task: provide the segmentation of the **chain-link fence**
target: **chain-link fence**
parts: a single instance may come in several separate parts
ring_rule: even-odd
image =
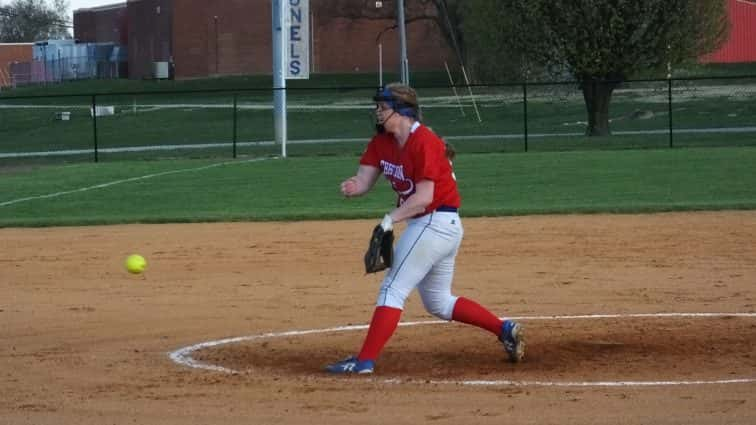
[[[756,146],[756,76],[739,77],[628,81],[614,85],[606,115],[607,134],[587,137],[588,119],[586,97],[580,85],[574,82],[432,87],[418,87],[425,123],[460,152],[499,152],[607,149],[650,149],[704,146]],[[275,143],[271,89],[184,91],[97,95],[89,94],[49,97],[0,97],[0,164],[60,161],[143,159],[185,157],[225,157],[279,155],[284,147]],[[374,130],[373,87],[287,89],[287,156],[356,155],[361,153]]]

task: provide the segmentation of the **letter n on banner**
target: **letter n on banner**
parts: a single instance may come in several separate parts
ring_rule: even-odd
[[[284,0],[285,42],[285,79],[309,79],[310,61],[310,31],[309,0]]]

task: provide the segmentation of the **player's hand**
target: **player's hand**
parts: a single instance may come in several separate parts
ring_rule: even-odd
[[[393,230],[393,220],[390,214],[386,214],[382,220],[380,224],[381,228],[386,232]]]
[[[344,196],[349,197],[356,196],[360,194],[359,189],[359,183],[356,177],[352,177],[348,179],[341,183],[341,192]]]

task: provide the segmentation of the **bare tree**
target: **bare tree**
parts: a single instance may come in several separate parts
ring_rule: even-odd
[[[70,38],[70,23],[67,18],[66,12],[68,8],[68,0],[13,0],[9,5],[0,7],[0,42],[31,42],[48,39]]]
[[[462,34],[459,27],[460,17],[458,4],[463,2],[458,0],[405,0],[405,21],[408,25],[414,22],[427,20],[435,23],[448,44],[455,52],[460,62],[464,63],[464,44],[461,38]],[[397,29],[396,17],[397,5],[397,0],[381,0],[381,7],[376,7],[376,0],[329,0],[324,2],[322,11],[326,13],[325,18],[346,18],[354,20],[364,19],[375,20],[387,20],[386,27],[378,34],[377,39],[385,32]]]

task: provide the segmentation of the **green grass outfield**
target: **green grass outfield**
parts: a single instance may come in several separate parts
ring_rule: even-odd
[[[46,226],[146,222],[172,222],[378,218],[390,208],[394,198],[384,180],[379,181],[377,190],[365,197],[348,200],[340,197],[338,183],[356,171],[358,158],[335,157],[275,159],[239,159],[234,161],[180,160],[120,162],[3,170],[0,179],[0,227]],[[462,216],[486,216],[555,213],[625,213],[692,210],[756,209],[756,147],[659,150],[554,152],[501,154],[462,154],[454,164],[463,198]]]

